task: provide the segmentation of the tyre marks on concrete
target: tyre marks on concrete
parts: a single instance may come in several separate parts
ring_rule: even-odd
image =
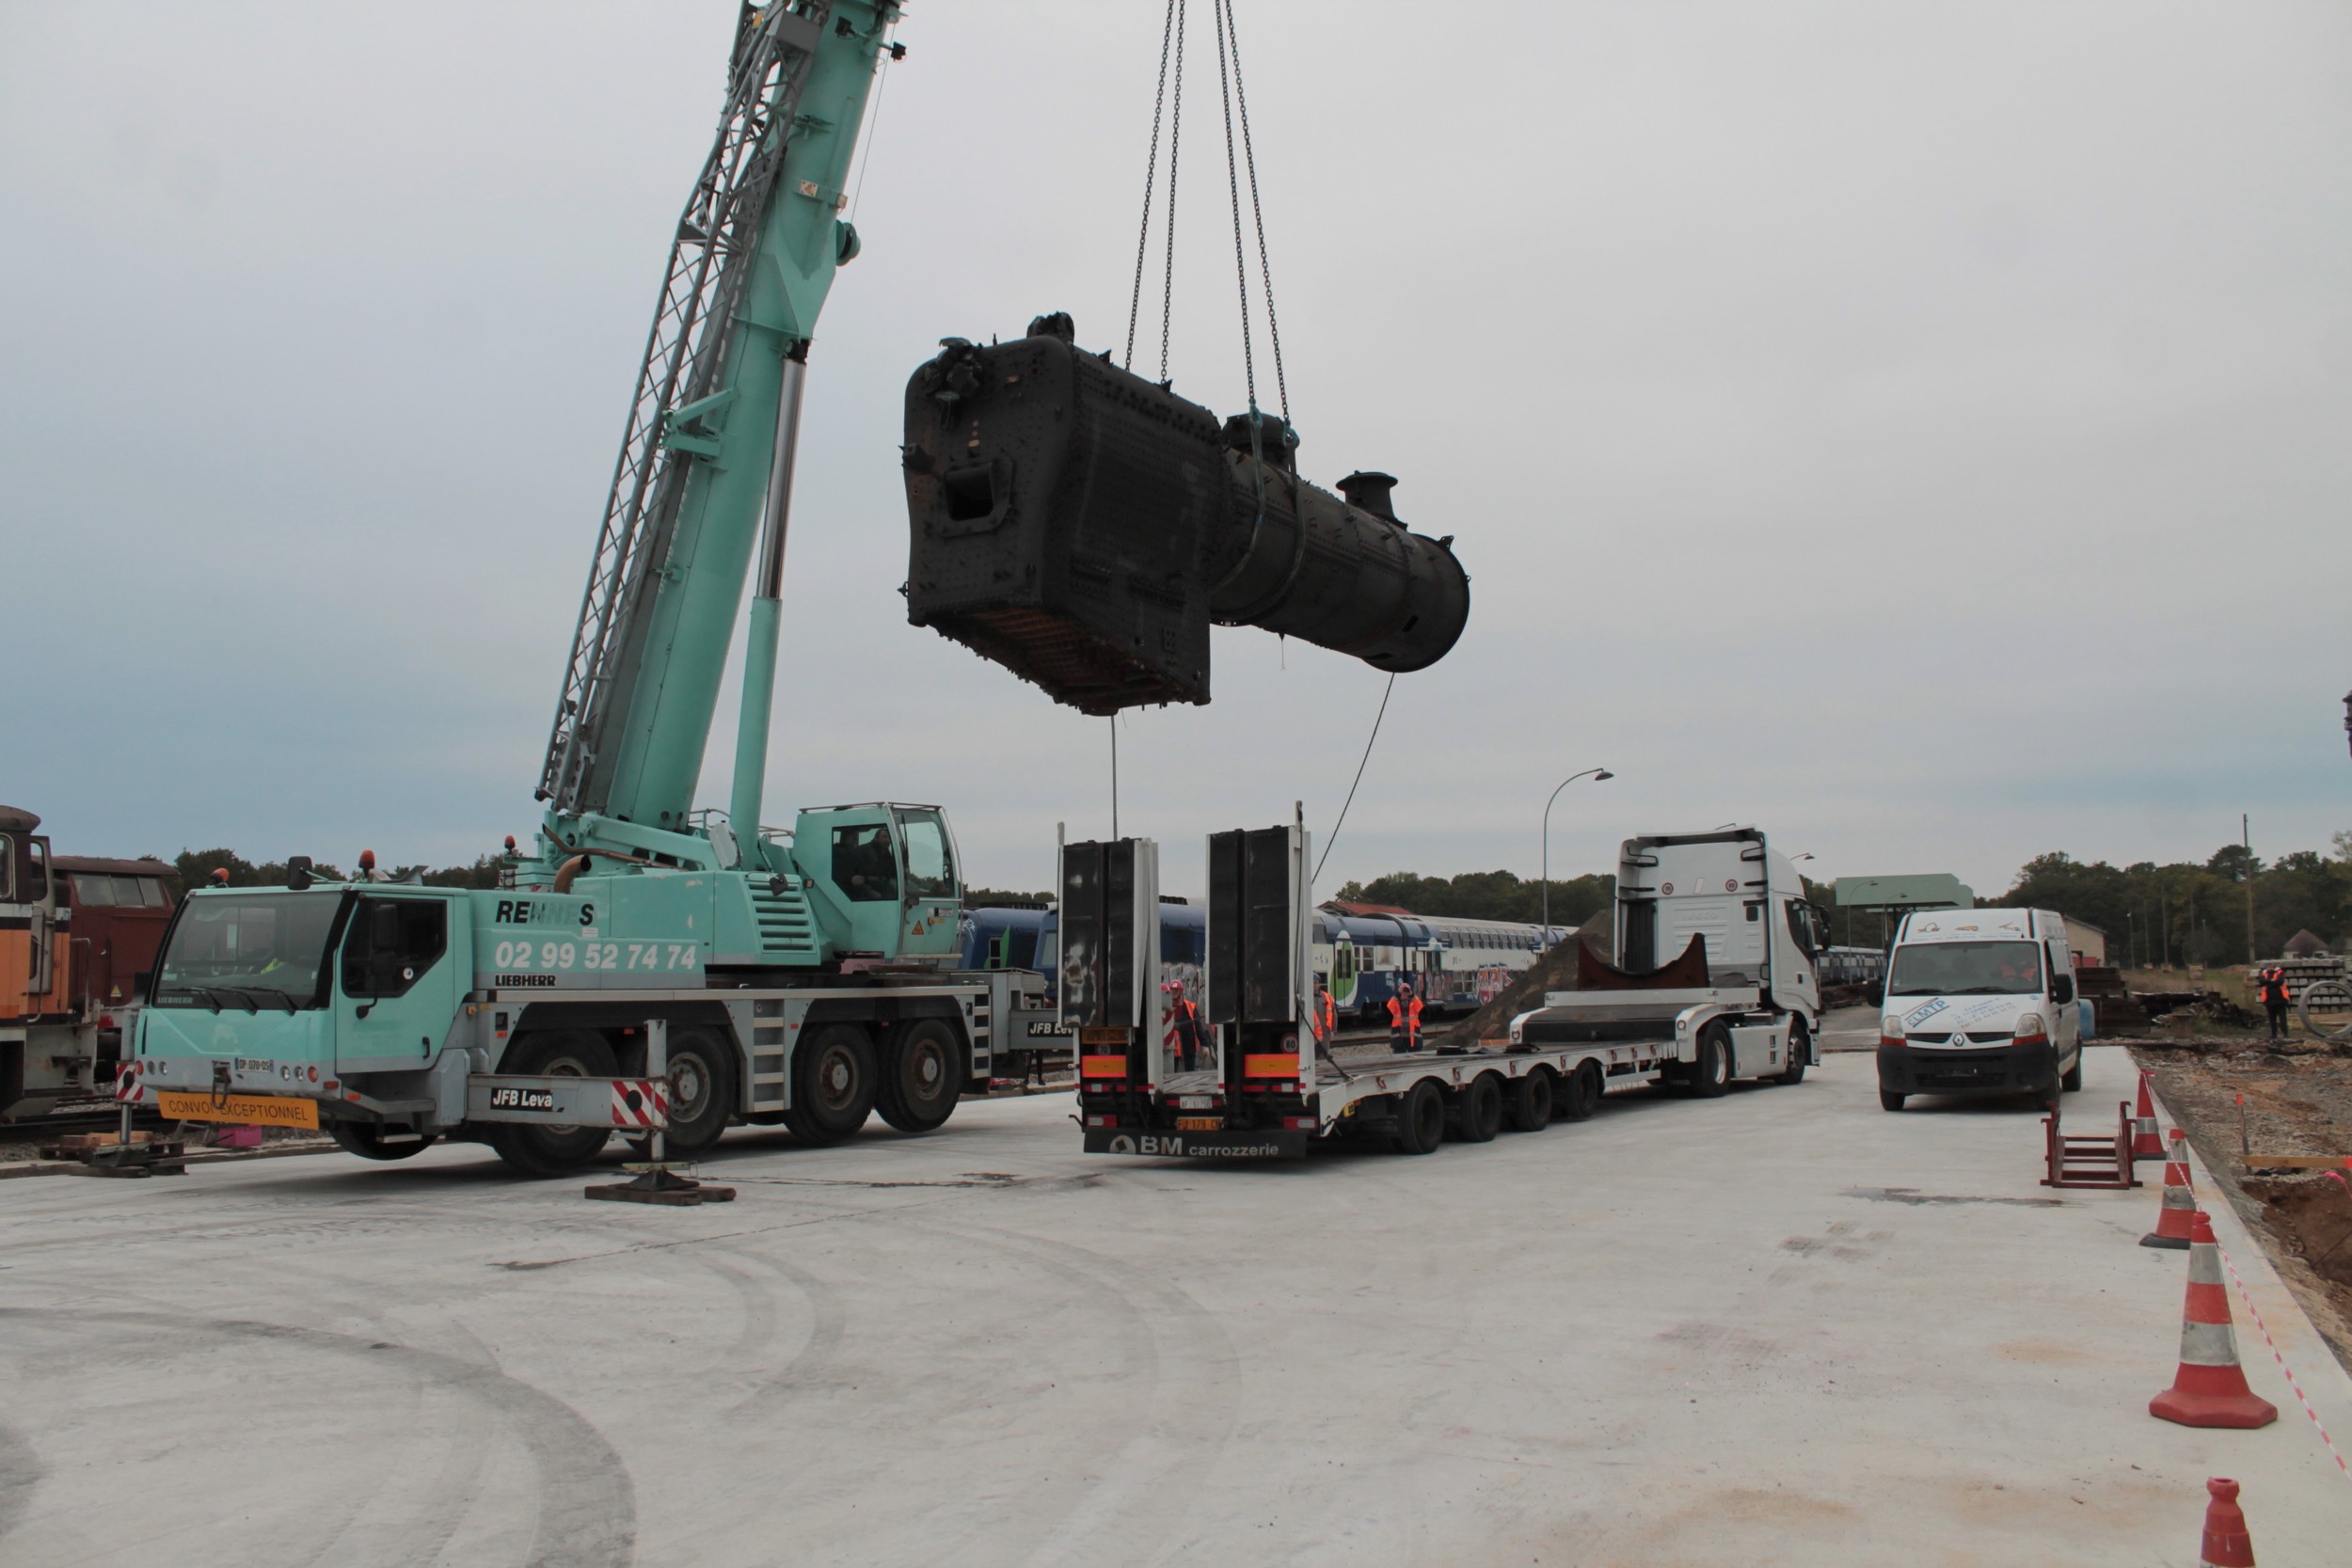
[[[535,1473],[535,1516],[525,1568],[628,1568],[635,1560],[634,1486],[619,1456],[599,1432],[568,1404],[492,1367],[434,1351],[351,1335],[247,1320],[190,1318],[164,1313],[0,1307],[0,1323],[65,1330],[119,1329],[112,1351],[160,1338],[208,1340],[217,1347],[303,1348],[340,1357],[383,1358],[411,1376],[453,1389],[501,1417],[529,1455]]]
[[[45,1466],[29,1442],[11,1426],[0,1421],[0,1543],[4,1543],[29,1511],[36,1491],[45,1473]]]

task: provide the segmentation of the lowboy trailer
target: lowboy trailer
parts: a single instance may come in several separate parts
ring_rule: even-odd
[[[1818,990],[1809,955],[1821,928],[1755,829],[1629,840],[1624,855],[1635,873],[1619,906],[1620,942],[1631,929],[1636,952],[1655,952],[1661,863],[1688,868],[1665,930],[1692,938],[1681,958],[1654,971],[1624,971],[1587,955],[1591,990],[1549,993],[1546,1006],[1514,1019],[1505,1049],[1359,1053],[1316,1037],[1313,977],[1307,966],[1309,835],[1295,820],[1291,826],[1211,835],[1207,1005],[1199,1018],[1148,982],[1158,974],[1157,847],[1145,838],[1064,845],[1061,873],[1063,1018],[1079,1038],[1079,1116],[1087,1152],[1208,1160],[1297,1157],[1318,1143],[1367,1142],[1411,1153],[1591,1117],[1605,1095],[1657,1084],[1700,1098],[1723,1093],[1735,1076],[1797,1083],[1811,1061]],[[1720,932],[1722,974],[1709,974],[1706,933]]]

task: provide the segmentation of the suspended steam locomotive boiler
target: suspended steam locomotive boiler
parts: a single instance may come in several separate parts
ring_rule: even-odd
[[[1210,411],[1075,345],[1069,316],[1040,316],[1021,340],[985,347],[952,338],[908,383],[903,460],[911,522],[909,615],[1038,685],[1056,700],[1099,716],[1139,705],[1210,701],[1210,624],[1258,626],[1403,673],[1434,665],[1457,641],[1469,614],[1468,578],[1446,539],[1412,533],[1391,512],[1389,475],[1352,473],[1334,495],[1299,478],[1294,465],[1295,438],[1278,418],[1216,420]]]

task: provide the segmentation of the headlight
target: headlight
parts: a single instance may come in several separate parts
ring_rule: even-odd
[[[1904,1037],[1902,1019],[1898,1015],[1888,1014],[1882,1019],[1881,1035],[1883,1038],[1900,1041]]]
[[[2014,1035],[2021,1038],[2044,1037],[2046,1033],[2045,1022],[2042,1015],[2036,1012],[2025,1012],[2018,1017],[2014,1028]]]

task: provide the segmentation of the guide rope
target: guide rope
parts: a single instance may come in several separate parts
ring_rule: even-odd
[[[1322,866],[1336,844],[1378,733],[1396,676],[1391,671],[1384,689],[1383,696],[1355,777],[1330,833],[1311,875],[1310,885],[1319,879]]]

